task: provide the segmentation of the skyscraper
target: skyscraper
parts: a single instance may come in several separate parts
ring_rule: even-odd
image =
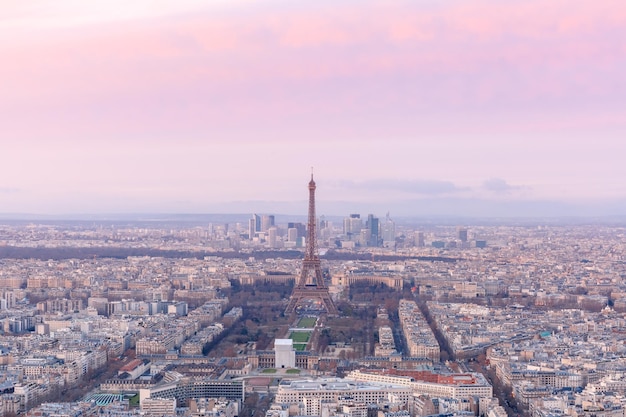
[[[359,237],[363,227],[362,222],[359,214],[350,214],[350,216],[344,219],[344,226],[343,230],[345,235],[347,236],[348,240],[354,240],[354,236]]]
[[[261,216],[257,214],[253,214],[253,218],[255,226],[254,231],[256,232],[254,233],[262,231],[261,230]]]
[[[366,224],[366,228],[369,230],[368,237],[368,243],[367,241],[368,246],[374,246],[372,247],[378,246],[379,236],[379,219],[372,214],[369,214]]]
[[[306,237],[306,227],[303,223],[295,222],[289,222],[288,225],[288,229],[293,228],[297,229],[297,237],[304,238]]]
[[[278,244],[277,233],[277,228],[273,226],[268,229],[268,243],[270,248],[276,248],[278,247],[277,242]]]
[[[420,247],[424,247],[425,245],[424,232],[420,231],[416,231],[414,235],[415,239],[415,246]]]
[[[465,228],[460,227],[458,228],[457,229],[458,239],[462,242],[464,243],[468,241],[468,230]]]
[[[395,223],[390,217],[388,212],[385,219],[385,220],[381,227],[382,233],[382,238],[384,246],[389,247],[395,247]]]
[[[273,215],[262,215],[261,217],[260,228],[261,229],[257,231],[267,232],[271,227],[275,226],[275,216]]]
[[[249,239],[252,240],[254,239],[256,232],[256,222],[254,217],[250,219],[249,218],[248,231]]]

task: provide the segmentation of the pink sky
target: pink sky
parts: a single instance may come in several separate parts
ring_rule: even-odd
[[[526,201],[626,200],[626,164],[622,161],[626,152],[626,10],[622,1],[426,1],[265,2],[233,1],[5,1],[0,19],[0,137],[4,157],[0,169],[0,212],[34,212],[38,213],[151,211],[206,212],[238,208],[231,201],[297,201],[305,199],[309,167],[314,165],[324,202],[347,201],[366,210],[368,201],[384,199],[400,213],[403,201],[436,198]]]

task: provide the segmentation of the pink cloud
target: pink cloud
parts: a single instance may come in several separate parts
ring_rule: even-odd
[[[484,0],[476,2],[452,2],[425,7],[411,2],[360,4],[358,8],[328,4],[294,7],[287,11],[256,8],[255,13],[213,13],[209,12],[63,28],[35,28],[12,37],[0,36],[0,52],[4,56],[0,72],[0,111],[9,116],[0,131],[20,136],[80,135],[94,130],[100,134],[116,134],[216,130],[249,125],[318,124],[319,120],[343,116],[346,124],[361,117],[384,124],[385,117],[407,119],[407,131],[413,129],[410,118],[430,112],[477,112],[483,116],[509,108],[521,114],[536,111],[535,105],[563,108],[593,98],[610,104],[626,92],[620,80],[624,67],[623,29],[626,25],[626,10],[620,1],[553,1],[505,2]]]

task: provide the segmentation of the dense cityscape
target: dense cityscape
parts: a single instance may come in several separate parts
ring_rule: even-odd
[[[2,0],[0,18],[0,359],[0,417],[626,417],[626,81],[626,8],[623,0],[457,0],[261,1],[239,0]]]
[[[550,221],[501,224],[448,225],[355,214],[335,219],[315,216],[314,183],[311,179],[308,222],[281,221],[281,216],[262,214],[230,223],[131,221],[5,221],[0,228],[0,392],[2,416],[158,415],[175,416],[426,416],[623,416],[626,408],[626,261],[626,228],[618,224]]]

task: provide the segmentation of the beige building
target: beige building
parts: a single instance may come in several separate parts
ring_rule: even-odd
[[[350,397],[355,403],[378,404],[387,401],[391,396],[408,406],[411,395],[411,388],[404,386],[387,384],[358,382],[350,380],[334,378],[327,379],[285,381],[278,386],[275,403],[288,406],[300,405],[299,415],[320,415],[323,403],[336,403],[343,398]]]

